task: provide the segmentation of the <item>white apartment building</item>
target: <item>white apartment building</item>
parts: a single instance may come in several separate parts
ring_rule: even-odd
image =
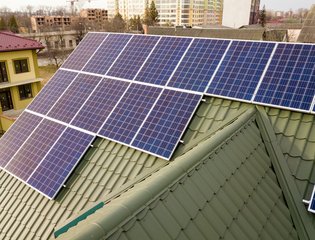
[[[113,18],[115,15],[117,10],[119,10],[119,12],[122,16],[123,18],[127,20],[135,16],[140,15],[141,17],[145,14],[144,13],[146,6],[147,0],[108,0],[107,3],[108,10],[108,14],[109,18]],[[116,1],[118,4],[118,6],[116,6]]]
[[[160,25],[175,25],[198,26],[205,24],[221,24],[222,14],[222,0],[155,0],[155,4],[159,14],[159,21]],[[109,18],[113,18],[117,11],[117,9],[122,16],[126,20],[138,15],[143,16],[145,11],[147,4],[150,6],[151,0],[108,0],[108,12]],[[118,2],[118,6],[116,5]]]
[[[258,12],[259,10],[260,0],[224,0],[223,13],[222,25],[225,26],[234,28],[238,28],[245,25],[253,24],[257,23]]]

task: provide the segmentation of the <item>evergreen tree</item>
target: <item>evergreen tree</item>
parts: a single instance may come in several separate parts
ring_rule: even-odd
[[[117,13],[114,17],[112,23],[113,27],[113,31],[116,32],[124,32],[125,30],[126,24],[122,17],[123,16],[119,13]]]
[[[262,27],[265,27],[266,23],[266,13],[265,6],[264,4],[263,8],[259,13],[259,20]]]
[[[146,7],[144,15],[143,22],[144,24],[150,26],[148,25],[152,25],[151,22],[150,10],[149,7]]]
[[[14,16],[13,14],[9,19],[8,26],[9,30],[13,32],[14,33],[19,33],[18,25],[15,17]]]
[[[130,30],[137,31],[142,31],[143,29],[142,30],[142,25],[141,20],[139,15],[137,16],[132,17],[129,21],[129,26]]]
[[[8,30],[7,29],[7,25],[5,20],[3,19],[5,18],[1,18],[0,21],[0,31]]]
[[[156,8],[155,2],[152,0],[150,5],[150,9],[149,12],[150,10],[151,25],[155,25],[158,21],[158,12]]]
[[[155,25],[158,21],[158,12],[155,5],[155,2],[152,0],[152,1],[149,8],[148,5],[145,10],[143,22],[145,24],[151,26]]]

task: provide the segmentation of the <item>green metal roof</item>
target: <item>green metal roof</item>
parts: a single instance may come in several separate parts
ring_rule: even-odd
[[[249,110],[234,118],[232,123],[214,132],[208,132],[208,138],[199,143],[193,148],[145,180],[137,184],[131,189],[112,200],[101,209],[73,228],[59,238],[62,239],[182,239],[299,239],[285,201],[262,137],[256,121],[256,109],[250,108]]]
[[[300,230],[303,222],[310,222],[314,228],[314,216],[307,213],[305,206],[291,207],[298,199],[300,204],[303,198],[307,198],[315,176],[305,165],[311,160],[303,155],[314,156],[315,148],[310,148],[314,141],[312,133],[307,134],[310,124],[314,126],[313,116],[268,108],[264,111],[270,124],[269,129],[280,141],[276,145],[284,160],[293,156],[297,166],[296,175],[274,172],[276,158],[269,157],[270,153],[267,149],[268,144],[257,116],[258,112],[254,105],[215,98],[206,97],[194,116],[183,138],[185,143],[179,146],[173,157],[173,162],[169,162],[107,140],[97,139],[68,181],[56,199],[51,201],[3,171],[0,172],[0,239],[54,239],[54,232],[80,217],[101,202],[105,203],[104,207],[97,211],[60,237],[64,239],[79,228],[83,230],[96,218],[111,226],[112,231],[121,236],[121,232],[128,234],[139,233],[136,229],[144,229],[143,221],[148,222],[145,226],[151,229],[156,219],[156,215],[165,210],[165,200],[172,201],[167,196],[184,196],[177,201],[189,205],[173,219],[157,220],[174,224],[173,228],[177,229],[179,219],[192,213],[190,207],[191,201],[198,206],[197,214],[210,206],[217,215],[216,220],[202,221],[207,216],[202,214],[193,221],[182,218],[189,224],[185,227],[179,225],[181,233],[187,238],[204,224],[226,239],[237,236],[241,240],[244,233],[247,238],[258,235],[263,239],[299,238],[305,239],[303,232],[307,234],[308,228]],[[297,144],[302,139],[305,145],[298,145],[301,150],[296,156],[280,147],[285,141],[283,136],[296,139],[293,144]],[[199,177],[206,178],[208,175],[220,183],[221,189],[211,188],[210,194],[201,198],[198,187],[211,186],[212,181],[206,179],[203,183]],[[296,191],[278,184],[280,174],[284,181],[289,177],[293,179]],[[216,175],[219,171],[207,175],[199,174],[210,167],[221,168],[223,175]],[[116,221],[112,221],[100,212],[113,210]],[[161,192],[141,191],[139,185],[143,187],[149,185]],[[298,124],[295,133],[286,133],[297,120]],[[223,232],[216,224],[221,222],[227,227]],[[215,161],[206,160],[210,155],[215,157]],[[122,201],[124,205],[112,205],[112,203]],[[215,203],[223,210],[217,213]],[[240,167],[235,169],[235,162],[242,163]],[[151,204],[140,206],[144,200]],[[159,173],[168,172],[162,179]],[[195,200],[191,191],[197,191]],[[207,202],[201,207],[200,199]],[[263,208],[263,213],[253,206]],[[244,227],[246,222],[250,222],[250,227]],[[221,151],[221,146],[229,151]],[[291,163],[286,166],[292,170]],[[195,177],[190,179],[189,172]],[[248,203],[241,206],[241,201]],[[171,175],[178,176],[176,180]],[[143,210],[143,216],[138,211]],[[240,177],[234,181],[235,176]],[[306,194],[296,193],[300,191]],[[239,215],[235,215],[237,209]]]

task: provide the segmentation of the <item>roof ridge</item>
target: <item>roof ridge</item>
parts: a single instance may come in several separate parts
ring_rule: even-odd
[[[238,134],[238,132],[247,127],[248,124],[252,123],[255,117],[256,109],[250,109],[237,118],[234,122],[220,130],[220,134],[216,134],[200,143],[195,147],[185,153],[185,154],[178,157],[172,162],[165,167],[159,170],[157,174],[151,176],[150,181],[135,182],[132,187],[131,191],[125,188],[121,190],[119,196],[123,193],[129,195],[128,200],[118,198],[110,199],[107,203],[113,208],[105,215],[111,220],[109,221],[102,219],[103,224],[96,229],[94,224],[90,225],[86,225],[85,231],[89,232],[90,231],[94,233],[95,239],[97,239],[99,231],[108,233],[112,231],[116,226],[120,225],[122,221],[129,219],[131,213],[140,209],[144,202],[152,201],[152,197],[162,192],[167,187],[177,182],[190,172],[192,168],[194,168],[199,165],[203,158],[211,152],[215,151],[221,145],[225,143],[232,137]],[[106,207],[97,211],[92,215],[87,218],[89,222],[93,217],[95,221],[104,218],[103,210],[108,211]],[[109,216],[115,211],[115,218]],[[156,178],[160,179],[156,185]],[[61,239],[67,235],[60,235]],[[150,183],[150,189],[148,186]]]
[[[0,32],[0,34],[3,34],[9,36],[14,37],[25,40],[32,41],[36,43],[37,43],[39,42],[33,39],[23,37],[19,35],[15,34],[12,32],[13,33],[5,32]]]

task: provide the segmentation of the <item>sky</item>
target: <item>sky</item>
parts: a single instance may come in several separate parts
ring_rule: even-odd
[[[20,0],[0,0],[0,8],[3,7],[7,7],[14,11],[15,10],[20,10],[24,8],[28,5],[35,7],[33,8],[37,8],[41,6],[62,7],[67,6],[65,7],[70,7],[70,0],[26,0],[28,1]],[[98,6],[106,7],[106,0],[91,0],[91,4]],[[84,0],[80,0],[80,2],[84,2]]]
[[[20,10],[27,5],[30,5],[35,7],[44,6],[70,6],[70,2],[67,2],[68,0],[28,0],[27,1],[21,0],[0,0],[0,7],[7,7],[11,9],[12,10]],[[314,0],[261,0],[261,6],[265,5],[266,9],[281,10],[291,10],[289,9],[295,10],[299,8],[310,8],[311,4],[315,4]],[[98,5],[101,5],[106,6],[106,0],[91,0]]]
[[[315,1],[313,0],[260,0],[261,4],[261,8],[264,4],[266,8],[267,9],[280,10],[284,10],[286,11],[292,9],[292,10],[296,10],[300,8],[305,8],[309,9],[312,4],[315,4]]]

